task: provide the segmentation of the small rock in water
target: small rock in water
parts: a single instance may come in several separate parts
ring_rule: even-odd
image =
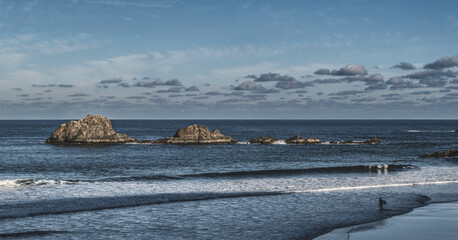
[[[421,155],[420,158],[443,158],[454,157],[458,157],[458,150],[445,150],[447,151],[439,152],[434,152],[433,154],[427,155],[429,154]]]
[[[294,136],[284,141],[288,144],[317,144],[321,143],[319,139],[317,138],[303,138],[298,136]]]
[[[260,137],[254,138],[248,141],[251,144],[272,144],[276,141],[278,140],[272,137],[266,137],[262,136]]]
[[[153,141],[153,143],[162,144],[233,144],[239,142],[229,136],[226,136],[220,133],[220,131],[216,129],[210,132],[206,126],[202,125],[201,126],[197,125],[191,125],[184,128],[178,129],[173,137],[169,137]]]
[[[77,121],[71,121],[60,126],[53,132],[51,137],[46,140],[46,143],[55,144],[111,144],[126,143],[139,142],[137,139],[131,138],[124,134],[116,133],[112,128],[111,122],[108,118],[97,115],[89,115],[84,118]]]

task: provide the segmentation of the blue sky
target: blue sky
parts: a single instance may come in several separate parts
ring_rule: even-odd
[[[287,119],[398,118],[458,118],[458,1],[213,1],[134,1],[128,0],[22,1],[2,0],[0,7],[0,119],[37,118],[79,118],[88,113],[105,115],[112,118],[283,118]]]

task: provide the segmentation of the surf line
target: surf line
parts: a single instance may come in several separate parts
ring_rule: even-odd
[[[458,180],[452,180],[450,181],[443,181],[431,182],[409,183],[390,184],[382,185],[358,186],[352,187],[346,187],[328,188],[320,189],[308,190],[286,191],[283,193],[304,193],[325,192],[342,191],[355,190],[370,189],[377,188],[398,187],[413,186],[432,185],[436,185],[454,183],[458,183]]]

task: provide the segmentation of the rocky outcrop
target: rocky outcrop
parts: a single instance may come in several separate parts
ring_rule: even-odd
[[[139,142],[137,139],[131,138],[124,134],[116,133],[112,128],[111,122],[108,118],[97,115],[89,115],[84,118],[77,121],[71,121],[60,126],[53,132],[51,137],[46,140],[46,143],[55,144],[113,144],[124,143]]]
[[[285,139],[285,143],[290,144],[317,144],[321,143],[319,139],[317,138],[304,138],[297,136],[295,136],[290,138],[286,140]]]
[[[248,141],[248,143],[253,144],[272,144],[276,141],[278,140],[272,137],[266,137],[262,136],[260,137],[254,138]]]
[[[220,133],[220,131],[216,129],[210,132],[206,126],[202,125],[201,126],[197,125],[191,125],[184,128],[178,129],[173,137],[169,137],[162,139],[158,139],[152,142],[154,143],[161,144],[233,144],[239,142],[228,136],[226,136]]]
[[[429,154],[423,155],[421,155],[420,158],[443,158],[454,157],[458,157],[458,150],[445,150],[447,151],[439,152],[434,152],[433,154],[427,155]]]
[[[353,140],[339,142],[333,141],[329,143],[332,144],[379,144],[382,142],[377,138],[376,137],[365,141],[351,141]]]

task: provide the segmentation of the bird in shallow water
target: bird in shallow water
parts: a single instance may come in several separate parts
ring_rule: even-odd
[[[383,205],[386,205],[387,202],[381,198],[379,198],[379,204],[380,210],[383,210]]]

